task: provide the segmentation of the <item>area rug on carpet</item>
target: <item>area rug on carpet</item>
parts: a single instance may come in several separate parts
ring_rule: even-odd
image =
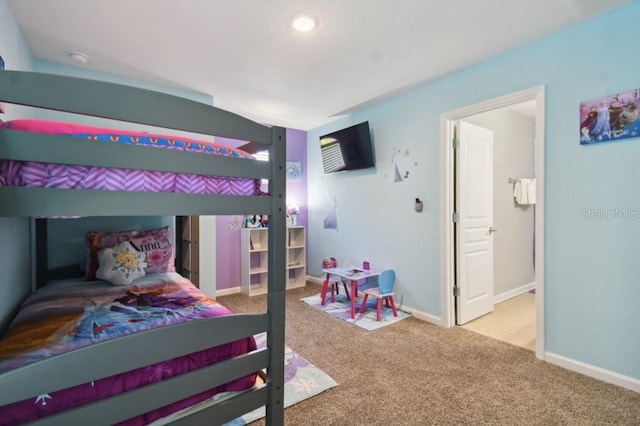
[[[362,314],[358,313],[360,306],[360,300],[356,304],[356,314],[354,319],[351,318],[350,309],[350,302],[344,294],[336,295],[334,303],[329,303],[329,297],[327,297],[324,307],[321,303],[320,294],[303,298],[301,300],[313,307],[331,315],[367,330],[375,330],[388,325],[395,323],[411,316],[412,315],[401,310],[397,310],[398,316],[394,318],[392,308],[388,308],[383,304],[381,312],[381,321],[377,321],[376,314],[375,299],[367,301],[367,307]]]
[[[285,369],[284,406],[285,408],[321,393],[328,389],[335,387],[338,384],[328,375],[292,350],[292,349],[285,344]],[[261,407],[243,416],[225,424],[225,426],[237,426],[244,425],[261,418],[265,416],[265,407]],[[266,344],[266,334],[256,335],[256,341],[259,347],[264,347]]]

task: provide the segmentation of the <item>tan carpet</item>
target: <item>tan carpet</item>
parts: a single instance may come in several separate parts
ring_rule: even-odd
[[[567,425],[640,425],[640,394],[581,375],[536,359],[533,352],[459,328],[445,329],[411,318],[375,331],[366,331],[314,309],[298,299],[318,292],[318,284],[308,283],[306,287],[287,291],[286,342],[294,350],[338,381],[338,386],[285,410],[285,423],[292,426],[319,425]],[[219,301],[236,312],[256,312],[266,308],[266,296],[247,297],[239,294],[221,297]],[[264,425],[264,419],[251,424]]]

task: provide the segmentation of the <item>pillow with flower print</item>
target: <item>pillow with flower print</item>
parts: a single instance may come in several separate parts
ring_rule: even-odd
[[[146,274],[150,274],[175,271],[174,262],[174,255],[172,241],[172,237],[169,226],[159,228],[146,230],[134,230],[107,232],[89,232],[87,236],[87,256],[86,279],[90,280],[95,279],[95,274],[99,265],[97,256],[100,250],[109,247],[113,247],[120,243],[127,241],[131,243],[136,250],[143,252],[146,256],[145,260],[147,264],[145,268]]]
[[[96,272],[96,277],[108,281],[114,285],[128,285],[138,278],[145,276],[145,270],[146,264],[145,259],[146,255],[133,247],[130,242],[123,242],[114,247],[102,249],[98,254],[99,266]]]

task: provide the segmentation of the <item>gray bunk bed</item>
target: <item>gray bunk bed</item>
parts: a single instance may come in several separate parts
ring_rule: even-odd
[[[286,145],[285,129],[277,127],[269,128],[227,111],[167,94],[104,82],[32,72],[2,71],[0,75],[0,102],[74,113],[202,134],[226,137],[263,145],[269,149],[269,162],[82,140],[64,136],[55,136],[0,129],[0,158],[11,160],[86,165],[261,179],[269,179],[269,190],[266,196],[196,195],[189,194],[42,188],[0,186],[0,216],[30,217],[36,231],[36,217],[74,216],[164,216],[269,214],[270,221],[267,313],[239,314],[187,322],[136,333],[58,355],[0,374],[0,406],[41,395],[43,383],[52,392],[195,352],[263,332],[267,333],[266,348],[66,412],[39,420],[37,424],[50,425],[91,424],[114,424],[256,371],[264,371],[264,383],[178,420],[176,424],[201,425],[222,424],[261,406],[266,406],[266,422],[270,425],[283,425],[285,282],[285,179]],[[45,267],[32,250],[32,270],[38,264]],[[131,341],[146,350],[131,352]],[[100,372],[93,367],[99,363]]]

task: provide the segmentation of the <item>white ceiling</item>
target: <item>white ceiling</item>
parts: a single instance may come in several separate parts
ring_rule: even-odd
[[[261,122],[306,130],[325,124],[339,116],[553,33],[622,5],[631,0],[225,0],[8,0],[32,54],[38,58],[73,65],[68,53],[78,51],[88,55],[89,61],[84,67],[131,78],[184,88],[212,95],[216,105]],[[309,13],[317,19],[319,25],[310,33],[297,33],[289,26],[291,18],[301,12]]]

